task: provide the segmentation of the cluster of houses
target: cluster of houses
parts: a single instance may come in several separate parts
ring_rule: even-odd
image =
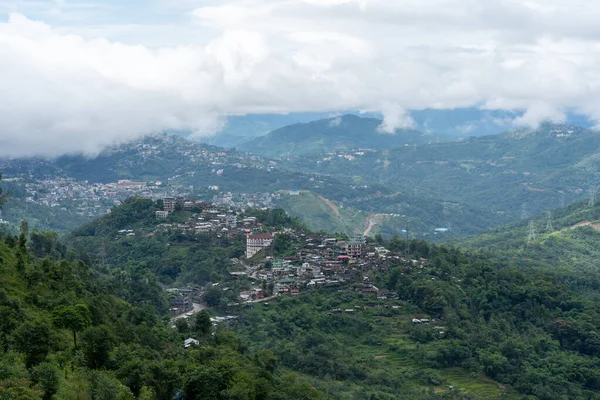
[[[189,286],[187,287],[166,289],[167,294],[169,295],[171,307],[170,312],[172,316],[176,316],[190,312],[193,308],[194,301],[200,302],[203,293],[200,287],[194,286]],[[183,315],[186,320],[193,314],[189,313],[189,315]]]
[[[294,256],[283,259],[273,259],[266,250],[259,261],[249,260],[248,270],[244,272],[232,272],[231,277],[236,278],[243,276],[255,281],[256,285],[253,289],[240,292],[241,301],[258,301],[266,297],[264,290],[266,283],[271,289],[271,295],[287,295],[296,296],[303,290],[326,286],[350,284],[355,291],[372,295],[380,299],[394,298],[395,294],[373,285],[365,274],[370,271],[385,271],[392,265],[402,264],[408,268],[422,268],[428,264],[426,259],[411,260],[392,252],[383,247],[367,245],[365,237],[359,235],[343,240],[312,233],[298,232],[291,231],[297,241],[303,243]],[[261,250],[269,248],[273,241],[273,234],[247,234],[247,256],[252,257]]]
[[[174,228],[190,234],[199,233],[214,233],[223,234],[229,236],[234,236],[241,233],[246,234],[250,234],[261,226],[256,217],[242,217],[234,210],[218,206],[198,200],[179,198],[170,198],[168,197],[163,199],[163,210],[155,211],[157,219],[164,220],[177,209],[185,211],[196,211],[185,222],[179,223],[162,223],[157,226],[157,230],[162,230]]]

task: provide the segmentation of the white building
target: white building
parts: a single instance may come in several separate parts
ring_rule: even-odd
[[[246,242],[246,257],[250,258],[260,251],[260,250],[264,249],[268,247],[272,244],[273,240],[273,235],[266,233],[261,234],[251,234],[247,235]]]

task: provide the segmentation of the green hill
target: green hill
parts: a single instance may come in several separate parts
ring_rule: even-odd
[[[278,206],[286,210],[289,214],[294,216],[305,222],[313,231],[361,233],[366,229],[366,219],[367,215],[356,210],[340,207],[334,202],[314,193],[306,191],[302,191],[297,195],[291,195],[286,192],[282,192],[280,200],[277,201]]]
[[[339,201],[330,200],[318,194],[307,191],[300,191],[298,195],[291,195],[286,191],[281,193],[281,197],[276,204],[304,222],[314,231],[360,233],[369,236],[380,234],[388,238],[402,234],[407,224],[410,228],[411,237],[427,238],[432,241],[446,241],[457,237],[474,234],[491,226],[506,224],[510,220],[503,215],[461,204],[447,204],[432,198],[417,197],[401,193],[385,195],[381,193]]]
[[[462,240],[462,244],[488,252],[512,266],[525,270],[531,269],[544,270],[561,270],[573,277],[574,271],[578,274],[594,272],[586,277],[582,275],[576,278],[581,284],[600,289],[600,285],[592,278],[598,270],[598,260],[600,256],[600,248],[596,245],[600,239],[600,206],[590,206],[586,200],[572,204],[565,208],[552,211],[549,216],[544,214],[531,218],[518,224],[498,227],[472,238]]]
[[[514,221],[518,220],[523,213],[534,215],[577,200],[586,195],[590,186],[595,185],[600,177],[600,164],[597,157],[600,152],[600,136],[597,132],[576,127],[561,125],[544,125],[536,130],[517,130],[498,135],[472,138],[457,142],[435,143],[413,147],[400,147],[384,151],[368,152],[352,158],[321,156],[290,158],[287,163],[288,167],[310,172],[350,178],[360,182],[378,182],[393,191],[397,190],[422,195],[442,201],[470,206],[506,216]],[[393,203],[381,205],[380,211],[393,210]]]
[[[28,246],[26,233],[18,237],[2,233],[0,237],[0,399],[46,400],[55,399],[147,400],[256,398],[273,399],[326,399],[300,377],[288,374],[277,366],[277,360],[271,351],[250,352],[234,334],[222,328],[212,328],[208,312],[200,312],[191,324],[181,321],[173,328],[166,313],[169,307],[165,294],[157,284],[155,276],[142,265],[129,265],[125,268],[102,273],[78,260],[51,236],[45,238],[33,235]],[[198,339],[197,345],[184,349],[184,340],[191,337]],[[130,303],[124,300],[120,293],[130,293]],[[41,250],[43,259],[34,255]]]
[[[374,118],[362,118],[358,116],[349,114],[343,116],[292,125],[277,129],[264,136],[257,138],[238,146],[239,149],[269,157],[283,157],[325,153],[341,149],[355,149],[359,148],[380,149],[416,144],[424,144],[434,139],[415,130],[403,129],[392,134],[388,134],[378,131],[382,121]]]

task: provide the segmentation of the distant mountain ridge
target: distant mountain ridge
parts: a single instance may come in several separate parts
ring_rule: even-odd
[[[355,149],[359,148],[380,149],[385,149],[407,145],[422,144],[434,141],[434,137],[412,129],[401,129],[392,134],[388,134],[380,131],[381,120],[374,118],[364,118],[356,115],[348,114],[342,116],[318,120],[307,123],[300,123],[287,126],[276,130],[238,146],[238,149],[269,157],[282,157],[326,153],[340,149]]]
[[[378,182],[391,190],[418,192],[450,203],[471,204],[510,216],[514,221],[522,215],[531,215],[555,208],[562,203],[567,204],[587,195],[588,190],[600,182],[600,134],[596,131],[569,125],[544,124],[537,129],[517,129],[494,135],[468,138],[461,141],[436,143],[368,152],[354,157],[309,156],[286,159],[288,168],[293,168],[308,172],[351,178],[358,182]],[[387,204],[381,204],[380,210],[395,212],[396,204],[391,201]],[[448,214],[453,211],[446,207]]]

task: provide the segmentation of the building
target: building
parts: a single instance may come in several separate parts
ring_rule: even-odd
[[[181,207],[181,209],[183,209],[185,204],[185,200],[181,197],[176,198],[172,197],[165,197],[163,200],[163,210],[168,212],[172,212],[174,211],[176,207]]]
[[[163,210],[167,212],[172,212],[175,210],[176,200],[174,197],[165,197],[163,200]]]
[[[199,341],[193,338],[189,338],[184,341],[184,348],[186,348],[186,349],[193,346],[197,346],[199,345]]]
[[[237,218],[235,214],[228,214],[225,218],[225,223],[226,227],[231,228],[231,229],[236,228],[237,224]]]
[[[355,235],[347,244],[347,255],[352,258],[360,258],[362,255],[362,251],[364,246],[366,242],[366,238],[361,235]]]
[[[261,234],[251,234],[247,235],[246,240],[246,257],[250,258],[260,251],[268,247],[272,244],[273,240],[273,235],[266,233]]]
[[[169,213],[168,211],[157,211],[155,212],[156,218],[161,219],[166,219],[168,217]]]

